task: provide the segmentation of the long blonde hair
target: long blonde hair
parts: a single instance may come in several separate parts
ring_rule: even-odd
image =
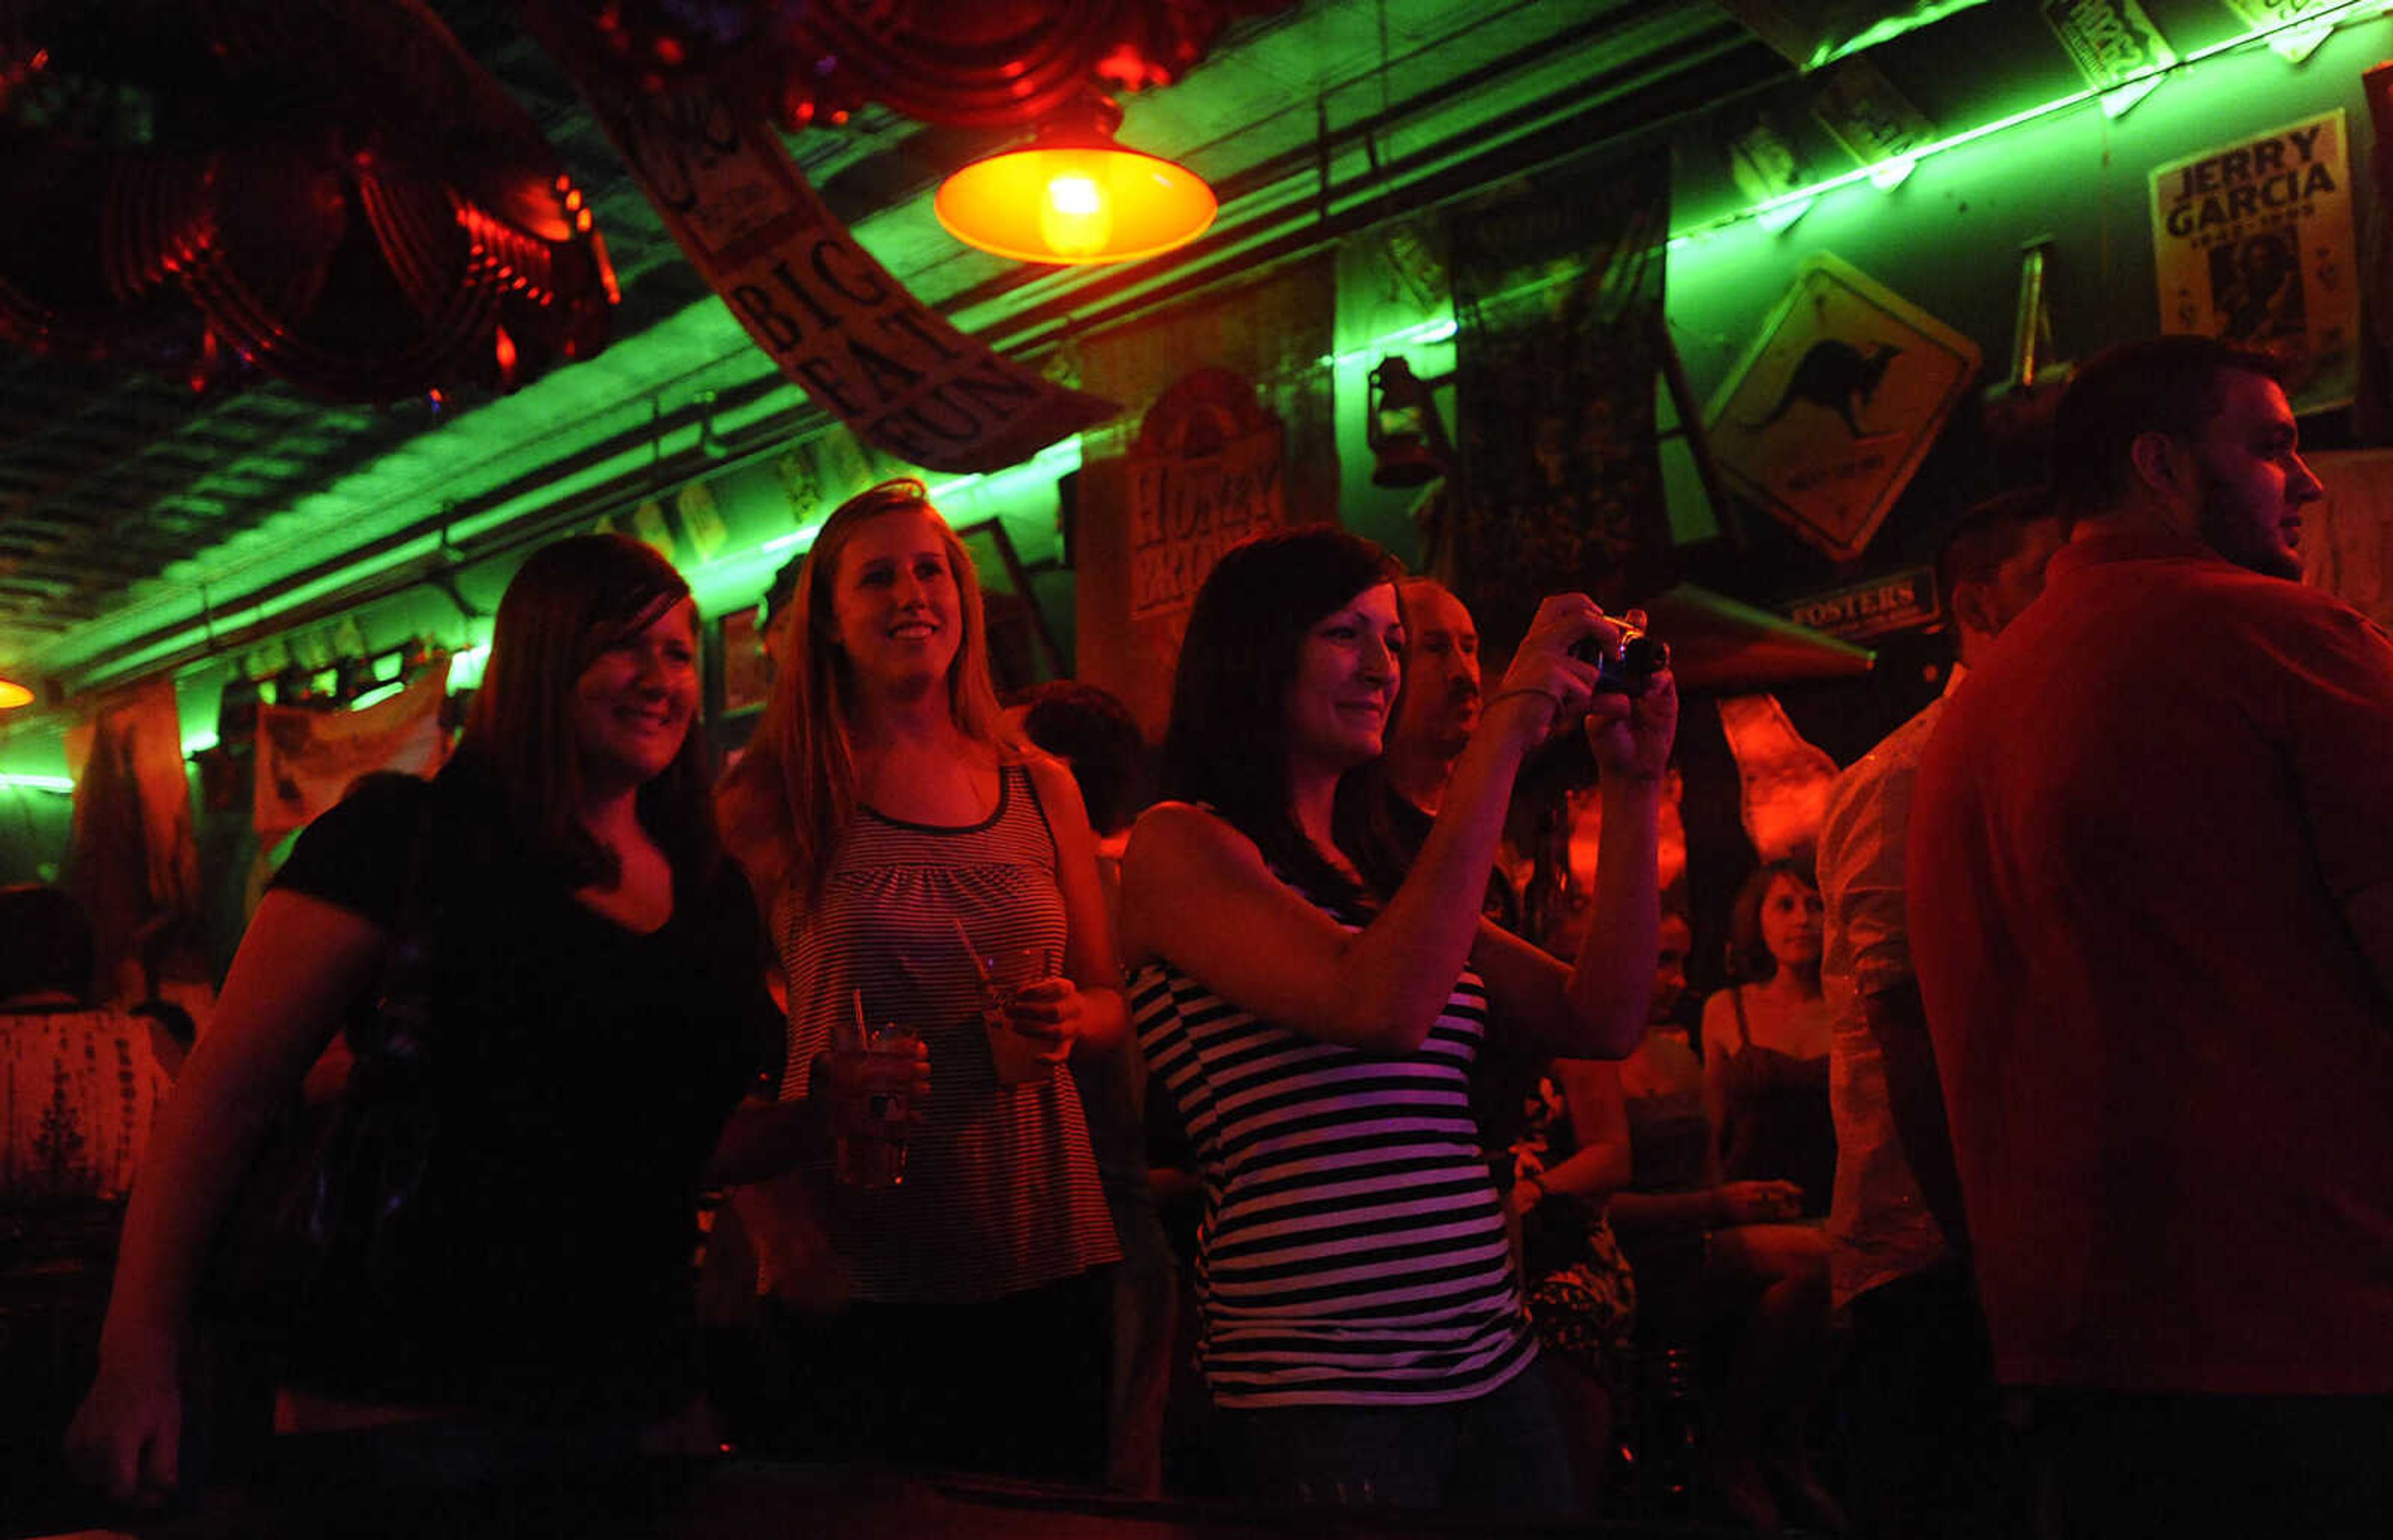
[[[1000,750],[999,708],[989,672],[983,596],[970,554],[932,504],[921,481],[901,477],[878,484],[843,503],[825,522],[798,577],[788,622],[790,643],[768,703],[748,749],[717,794],[724,841],[768,899],[787,891],[812,904],[833,864],[839,835],[857,805],[857,774],[852,735],[857,693],[852,666],[836,642],[835,586],[843,552],[860,526],[884,514],[919,510],[934,515],[962,612],[962,637],[948,674],[949,712],[966,737]]]

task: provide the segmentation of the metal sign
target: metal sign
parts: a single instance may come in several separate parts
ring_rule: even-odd
[[[1730,486],[1837,560],[1850,560],[1863,553],[1980,367],[1981,353],[1972,341],[1837,258],[1824,254],[1810,260],[1708,408],[1706,432],[1716,464]]]

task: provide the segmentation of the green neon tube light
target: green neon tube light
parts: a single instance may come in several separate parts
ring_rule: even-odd
[[[1922,161],[2040,119],[2140,88],[2148,90],[2168,75],[2188,72],[2210,59],[2286,34],[2330,30],[2347,21],[2383,16],[2386,0],[2346,0],[2341,4],[2245,33],[2193,51],[2174,61],[2145,67],[2112,85],[2099,88],[2090,86],[1919,147],[1890,160],[1871,163],[1726,214],[1673,235],[1667,245],[1673,250],[1750,219],[1774,230],[1790,224],[1822,196],[1856,184],[1890,176],[1897,163],[1907,163],[1903,176]]]

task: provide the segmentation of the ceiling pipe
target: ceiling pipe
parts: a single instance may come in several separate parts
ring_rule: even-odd
[[[1310,138],[1219,184],[1225,220],[1170,260],[1137,264],[1067,284],[985,330],[984,339],[1007,353],[1033,358],[1066,336],[1114,326],[1238,283],[1327,248],[1385,219],[1388,190],[1405,191],[1407,216],[1471,196],[1492,180],[1584,157],[1596,159],[1743,93],[1784,81],[1785,64],[1744,30],[1722,18],[1668,58],[1620,72],[1575,94],[1567,103],[1535,102],[1354,176],[1325,221],[1313,199],[1317,147]],[[127,669],[111,669],[192,623],[188,618],[162,625],[59,672],[67,689],[82,693],[135,675],[177,671],[396,594],[425,581],[431,569],[498,558],[654,496],[659,483],[646,467],[599,492],[577,494],[565,505],[527,515],[448,554],[386,571],[268,618]],[[651,441],[654,435],[703,426],[706,407],[696,402],[652,425],[647,422],[361,546],[216,606],[216,614],[255,607],[336,575],[343,567],[398,550]],[[742,463],[831,425],[830,415],[807,404],[718,437],[729,449],[723,460],[680,450],[665,458],[663,473],[677,483]],[[949,315],[1007,299],[1054,279],[1051,272],[1012,268],[938,302]],[[1431,103],[1417,100],[1331,130],[1339,151],[1379,138]],[[721,417],[788,385],[778,373],[716,390],[711,411]],[[1642,19],[1645,7],[1622,22],[1617,12],[1582,29],[1576,44],[1589,46]],[[1510,57],[1475,71],[1458,89],[1476,89],[1524,66]],[[1238,204],[1286,185],[1301,196],[1238,217]]]

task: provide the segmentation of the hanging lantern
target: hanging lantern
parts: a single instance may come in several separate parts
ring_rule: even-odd
[[[1416,488],[1448,474],[1453,454],[1428,385],[1414,374],[1402,356],[1385,356],[1369,374],[1366,423],[1366,443],[1375,459],[1372,484],[1387,488]]]
[[[935,213],[943,226],[965,243],[1020,260],[1063,264],[1118,262],[1150,256],[1188,243],[1211,225],[1219,202],[1202,178],[1171,162],[1121,147],[1113,138],[1122,112],[1110,98],[1093,93],[1046,121],[1031,146],[981,160],[946,178],[935,199]]]

